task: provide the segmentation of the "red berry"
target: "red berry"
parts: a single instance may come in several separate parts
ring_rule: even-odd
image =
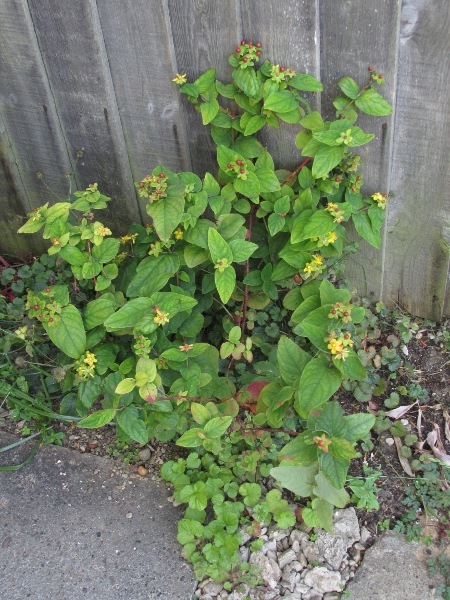
[[[339,208],[335,208],[334,211],[336,213],[338,213],[339,212]]]
[[[260,42],[256,42],[256,46],[257,48],[261,48],[261,43]]]
[[[166,174],[164,172],[160,172],[162,173],[159,173],[159,177],[162,178],[166,177]]]
[[[280,71],[283,72],[285,71],[285,68],[284,67],[280,67]]]
[[[290,74],[294,72],[293,71],[292,69],[288,69],[290,70],[288,71]]]
[[[46,293],[49,293],[51,291],[50,288],[47,287],[45,290]]]
[[[38,315],[40,319],[41,318],[44,316],[41,314]]]
[[[245,45],[246,43],[245,39],[244,41],[243,39],[241,42],[241,45]]]
[[[242,165],[242,161],[239,159],[237,159],[236,162],[237,165]]]
[[[359,181],[357,182],[361,181],[361,177],[359,175],[356,179],[356,181]]]
[[[242,60],[245,64],[248,60],[247,57],[244,56]]]
[[[343,313],[344,317],[348,317],[349,315],[349,314],[347,311]]]
[[[240,169],[240,173],[243,174],[245,174],[245,169]]]
[[[34,310],[38,310],[39,308],[39,304],[38,306],[37,304],[33,306],[33,308]]]
[[[327,336],[328,338],[332,338],[333,337],[332,333],[328,333]]]
[[[350,336],[349,334],[345,334],[344,337],[345,340],[347,340],[351,337]]]
[[[49,320],[49,322],[53,322],[54,319],[50,317]]]
[[[323,440],[319,440],[318,442],[318,446],[322,447],[324,445],[324,441]]]
[[[331,314],[334,314],[332,315],[336,314],[336,310],[334,309],[332,309],[331,312]]]
[[[261,51],[257,51],[256,54],[258,57],[261,56]]]
[[[253,44],[250,40],[249,44],[248,44],[250,49],[253,48]]]
[[[387,194],[383,194],[383,197],[386,198],[389,196]]]
[[[383,77],[382,73],[381,75],[380,73],[378,76],[379,79],[382,79]]]
[[[237,46],[236,49],[236,51],[238,54],[241,50],[240,46]]]
[[[231,169],[232,168],[232,164],[230,163],[228,163],[227,166],[228,169]]]
[[[371,66],[368,67],[369,72],[373,71],[373,67]]]

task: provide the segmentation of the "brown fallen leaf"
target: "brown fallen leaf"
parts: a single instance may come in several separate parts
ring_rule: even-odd
[[[386,413],[386,416],[393,419],[397,419],[401,417],[408,412],[417,404],[418,404],[418,400],[412,404],[398,407]]]
[[[11,536],[10,538],[9,536],[5,538],[2,543],[2,548],[4,548],[8,547],[11,541]]]
[[[450,443],[450,416],[449,412],[445,409],[443,409],[443,415],[445,422],[444,432],[445,430],[445,436]]]
[[[401,439],[398,437],[394,436],[394,440],[396,447],[399,460],[401,465],[403,469],[410,477],[414,477],[411,467],[408,460],[403,456],[401,450],[402,450],[402,446]]]

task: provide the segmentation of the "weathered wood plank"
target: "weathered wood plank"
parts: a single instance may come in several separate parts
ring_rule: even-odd
[[[450,82],[448,76],[448,60],[450,53],[450,5],[436,0],[415,0],[406,2],[403,10],[399,54],[397,103],[392,174],[392,189],[396,195],[390,205],[386,248],[385,293],[386,300],[394,299],[410,313],[439,320],[443,312],[450,315],[450,303],[447,282],[450,252],[450,223],[449,202],[450,171],[448,165],[450,150],[450,109],[448,101],[450,94]]]
[[[98,182],[100,190],[113,198],[104,220],[122,230],[139,218],[137,200],[132,180],[132,176],[100,26],[95,0],[80,0],[69,4],[57,3],[51,0],[29,0],[31,13],[55,102],[63,125],[68,147],[72,153],[84,148],[84,155],[78,166],[77,175],[80,186],[84,187],[93,182]]]
[[[132,9],[125,11],[122,0],[97,0],[99,15],[118,105],[134,179],[140,179],[160,163],[175,171],[189,170],[191,165],[180,96],[175,85],[171,81],[176,72],[176,66],[166,3],[134,0]]]
[[[325,113],[330,117],[335,116],[331,101],[341,92],[336,83],[344,76],[349,75],[361,85],[369,81],[368,66],[371,65],[385,76],[387,83],[381,87],[381,93],[393,104],[395,92],[395,80],[398,40],[398,29],[400,5],[399,1],[372,0],[371,2],[361,2],[357,0],[347,0],[343,3],[332,0],[320,0],[321,66],[322,80],[326,88],[323,97]],[[391,163],[391,152],[394,115],[387,117],[372,117],[362,114],[357,123],[367,132],[374,133],[376,138],[361,148],[359,153],[364,164],[362,171],[365,183],[362,191],[368,196],[378,191],[386,194],[389,190],[389,175]],[[378,251],[361,240],[358,254],[350,256],[347,261],[346,275],[354,284],[359,293],[378,300],[382,294],[383,272],[383,250]],[[350,232],[349,241],[353,237]]]
[[[230,81],[230,68],[227,58],[232,52],[241,35],[236,4],[235,0],[173,0],[168,0],[169,11],[177,63],[179,73],[187,73],[189,81],[192,81],[209,68],[216,68],[218,79],[225,83]],[[186,118],[188,126],[191,157],[193,170],[201,176],[207,171],[214,173],[217,171],[216,154],[216,147],[211,139],[209,128],[203,125],[200,115],[186,102]]]
[[[318,15],[317,0],[284,0],[280,2],[241,2],[243,38],[261,41],[263,49],[262,61],[268,58],[276,64],[291,68],[302,73],[308,73],[320,79]],[[268,148],[279,168],[295,169],[302,160],[300,151],[295,147],[295,138],[300,128],[280,122],[280,129],[266,127],[259,138]],[[311,101],[311,107],[316,108],[319,99],[316,95],[308,94],[308,101]]]
[[[10,174],[17,170],[17,175],[21,182],[21,189],[16,189],[17,205],[16,212],[28,212],[32,207],[40,205],[49,199],[49,192],[36,176],[37,171],[43,173],[47,185],[59,195],[64,195],[67,191],[67,182],[64,175],[71,170],[70,160],[37,42],[27,3],[19,0],[0,3],[0,109],[4,132],[2,136],[3,156],[12,161],[8,167],[5,162],[6,172]],[[7,196],[13,201],[12,188],[8,185]],[[4,203],[0,200],[0,213],[4,219]]]

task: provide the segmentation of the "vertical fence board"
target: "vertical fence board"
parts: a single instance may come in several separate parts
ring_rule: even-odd
[[[449,262],[450,240],[449,196],[450,176],[449,166],[450,144],[450,109],[448,101],[450,94],[450,82],[448,77],[450,48],[450,5],[436,0],[412,0],[403,7],[398,74],[398,97],[395,130],[392,181],[395,194],[389,214],[385,281],[386,297],[395,299],[408,311],[420,315],[440,319],[444,304]],[[450,308],[447,299],[446,312]]]
[[[332,0],[320,0],[321,63],[322,79],[326,86],[324,97],[324,108],[328,117],[335,116],[332,101],[340,92],[337,84],[341,77],[348,75],[357,81],[361,87],[369,81],[368,65],[371,65],[385,76],[387,83],[381,87],[380,92],[393,104],[395,93],[395,73],[398,43],[398,29],[400,2],[396,1],[374,0],[370,2],[361,2],[357,0],[347,0],[343,3]],[[367,196],[376,192],[388,193],[391,157],[392,135],[394,116],[384,117],[372,117],[362,114],[357,123],[364,131],[375,134],[375,138],[366,146],[361,147],[358,151],[364,164],[362,171],[365,183],[363,189]],[[362,240],[357,255],[351,255],[347,260],[346,276],[355,284],[358,292],[378,300],[382,292],[383,250],[376,250]],[[358,239],[356,235],[349,238]]]
[[[181,171],[190,169],[189,150],[179,94],[172,80],[176,72],[171,34],[168,30],[165,3],[150,3],[146,0],[134,0],[132,10],[124,11],[122,0],[98,0],[99,15],[109,62],[134,179],[141,178],[159,164],[164,164],[173,171]]]
[[[27,4],[21,0],[12,0],[0,3],[0,111],[5,132],[2,137],[3,155],[5,160],[13,155],[23,184],[22,191],[19,191],[20,203],[17,207],[17,213],[25,207],[27,211],[51,198],[47,190],[36,176],[36,172],[42,172],[48,185],[58,194],[64,195],[67,190],[67,182],[64,177],[65,173],[71,170],[71,165],[44,67],[41,58]],[[10,167],[7,171],[12,172]]]
[[[112,214],[116,223],[123,228],[139,216],[135,191],[133,187],[130,167],[122,131],[98,17],[95,0],[81,0],[66,4],[56,3],[51,0],[29,0],[31,12],[44,62],[59,114],[63,123],[68,146],[72,153],[84,148],[84,154],[77,170],[77,178],[82,188],[93,182],[98,182],[102,191],[113,198],[105,221],[112,221]]]
[[[216,68],[218,79],[225,83],[229,83],[230,75],[230,67],[227,60],[241,35],[235,0],[173,0],[169,0],[168,4],[178,69],[180,73],[187,73],[189,81],[193,81],[203,72],[210,68]],[[203,126],[200,114],[193,111],[191,106],[187,106],[186,113],[193,170],[201,176],[207,171],[214,173],[217,171],[216,148],[211,139],[209,127]]]
[[[263,49],[262,61],[268,58],[276,64],[291,68],[302,73],[308,73],[320,79],[319,50],[319,35],[317,17],[317,1],[307,0],[285,0],[281,2],[261,2],[256,5],[252,2],[241,1],[241,6],[243,37],[255,41],[261,41]],[[295,146],[295,139],[300,127],[280,122],[280,128],[266,127],[260,136],[261,142],[268,146],[269,153],[274,155],[277,167],[289,169],[295,169],[302,160],[301,153]],[[318,100],[317,96],[305,94],[313,109],[317,104]]]

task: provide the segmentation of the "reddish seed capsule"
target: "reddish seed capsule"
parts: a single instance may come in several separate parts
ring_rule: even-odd
[[[230,163],[228,163],[227,166],[228,169],[231,169],[232,168],[232,164]]]
[[[243,174],[245,174],[245,169],[240,169],[240,173]]]
[[[345,313],[344,311],[344,317],[348,317],[349,315],[350,314],[346,311]]]
[[[243,59],[242,59],[245,64],[248,60],[247,57],[243,57]]]
[[[51,291],[50,288],[47,287],[45,290],[45,292],[49,293]]]
[[[34,310],[38,310],[39,308],[39,304],[38,306],[37,304],[33,306]]]
[[[256,46],[257,48],[261,48],[261,43],[260,42],[256,42]]]
[[[339,208],[335,208],[334,211],[336,213],[338,213],[339,212]]]
[[[332,338],[332,336],[333,338],[332,333],[328,333],[327,336],[328,338]]]
[[[383,77],[382,73],[381,75],[380,73],[378,76],[379,79],[382,79]]]
[[[261,51],[257,51],[256,54],[258,57],[261,56]]]
[[[290,74],[294,72],[293,71],[292,69],[288,69],[290,70],[288,71]]]
[[[368,67],[369,72],[373,71],[373,67],[371,66]]]
[[[278,71],[276,74],[277,78],[280,74]]]
[[[285,71],[285,68],[284,67],[280,67],[280,71],[283,72]]]
[[[336,314],[336,310],[334,309],[332,309],[331,312],[331,314],[334,314],[332,315]]]
[[[53,322],[54,319],[50,317],[49,320],[49,322]]]
[[[248,44],[250,49],[253,48],[253,44],[250,40],[249,44]]]
[[[240,46],[237,46],[236,49],[236,51],[238,54],[241,50]]]
[[[318,442],[318,446],[322,447],[324,445],[324,441],[323,440],[319,440]]]
[[[243,39],[241,42],[241,45],[245,45],[246,43],[245,39],[244,41]]]
[[[159,177],[162,178],[166,176],[167,175],[163,172],[161,172],[160,174],[159,172]]]
[[[39,314],[39,318],[42,318],[44,316],[41,314]]]
[[[345,340],[347,340],[351,337],[350,336],[349,334],[345,334],[344,337]]]
[[[357,182],[361,181],[361,177],[359,175],[356,179],[356,181],[359,181]]]
[[[383,194],[383,197],[386,198],[389,196],[387,194]]]

